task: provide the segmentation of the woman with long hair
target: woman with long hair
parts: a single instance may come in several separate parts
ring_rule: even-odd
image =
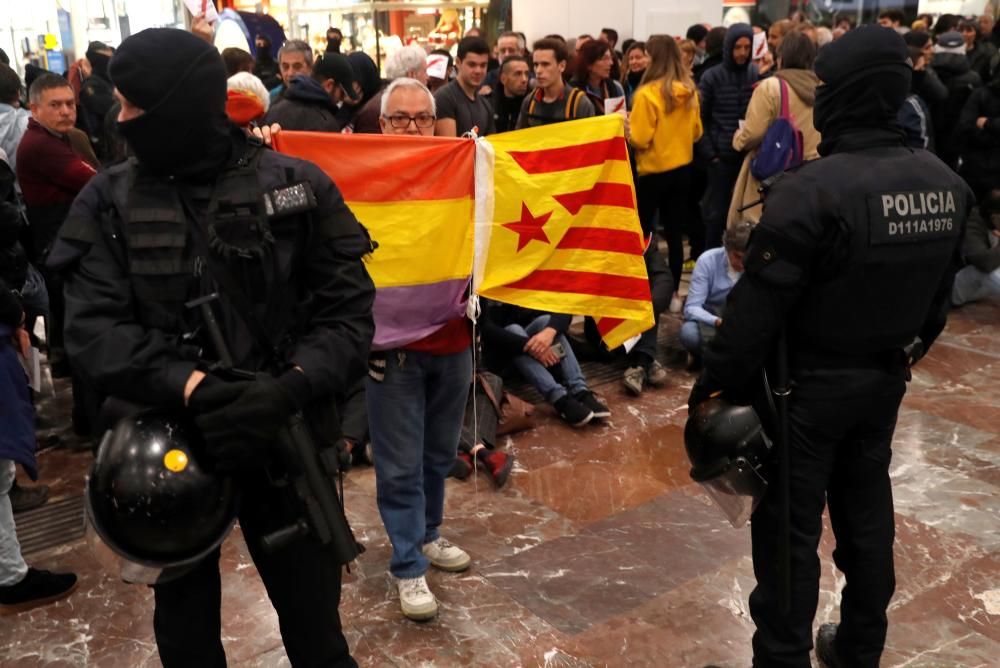
[[[637,191],[640,222],[646,235],[651,236],[657,212],[668,247],[669,270],[673,281],[673,294],[669,305],[671,312],[680,312],[682,304],[677,288],[680,283],[683,261],[683,242],[682,231],[689,202],[694,145],[703,133],[697,89],[690,73],[684,65],[680,50],[672,37],[657,34],[647,41],[646,48],[650,60],[640,86],[634,97],[630,121],[631,132],[629,141],[635,150],[638,176]],[[635,393],[627,375],[635,369],[631,363],[625,379],[626,387]]]
[[[632,104],[635,92],[639,88],[649,60],[645,43],[640,41],[629,44],[624,54],[625,67],[621,83],[625,92],[626,102],[628,110],[632,110]]]
[[[605,111],[605,99],[625,96],[624,89],[620,83],[611,78],[611,73],[614,61],[610,46],[605,42],[597,40],[590,40],[581,45],[578,43],[574,65],[574,75],[569,83],[585,92],[594,105],[598,115],[603,115]]]

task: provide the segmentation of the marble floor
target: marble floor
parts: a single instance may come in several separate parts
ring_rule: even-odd
[[[361,666],[721,666],[749,666],[752,627],[746,599],[753,586],[748,530],[733,530],[689,478],[682,440],[686,398],[694,376],[675,363],[670,385],[632,400],[617,383],[598,388],[615,412],[607,424],[573,432],[544,409],[537,429],[506,439],[505,447],[518,458],[510,483],[498,492],[484,474],[464,482],[449,481],[444,536],[471,552],[474,567],[462,574],[430,573],[429,580],[442,605],[438,619],[424,625],[404,620],[385,571],[390,550],[375,505],[373,471],[357,468],[346,477],[347,507],[357,535],[369,548],[346,579],[341,610],[352,651]],[[971,305],[953,313],[947,331],[916,371],[900,415],[892,464],[897,512],[897,591],[889,610],[890,627],[883,665],[917,668],[996,666],[1000,663],[1000,334],[1000,302]],[[6,667],[159,666],[151,626],[151,592],[106,578],[81,541],[31,555],[35,566],[77,571],[81,588],[67,601],[0,620],[0,664]],[[237,529],[224,546],[224,641],[231,666],[287,666],[275,617]],[[80,493],[91,455],[56,449],[41,454],[41,473],[58,498]],[[817,623],[837,619],[838,591],[844,582],[831,561],[832,540],[827,530],[822,544],[823,576]],[[677,321],[667,317],[663,325],[676,331]]]

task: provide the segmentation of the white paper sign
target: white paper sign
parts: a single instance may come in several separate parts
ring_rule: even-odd
[[[604,103],[605,115],[618,114],[627,114],[626,101],[624,96],[605,98]]]
[[[767,36],[763,31],[758,33],[754,34],[752,48],[752,60],[759,60],[763,58],[768,51]]]
[[[623,346],[627,354],[631,352],[631,351],[638,343],[640,341],[641,335],[637,335],[623,342]]]
[[[208,23],[213,24],[220,18],[214,3],[210,0],[184,0],[184,4],[192,16],[196,16],[203,15]]]
[[[41,389],[41,375],[40,354],[38,349],[30,346],[27,356],[19,359],[27,377],[28,383],[34,392],[40,393]]]
[[[440,54],[432,54],[427,57],[427,73],[428,77],[446,80],[447,76],[448,59],[447,56]]]

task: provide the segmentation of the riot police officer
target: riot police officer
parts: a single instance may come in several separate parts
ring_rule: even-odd
[[[74,203],[50,261],[66,274],[67,348],[102,393],[152,407],[192,410],[218,470],[232,474],[242,495],[239,518],[246,543],[278,615],[282,637],[291,663],[297,666],[354,666],[338,615],[341,567],[311,534],[295,538],[282,549],[266,550],[261,537],[296,521],[297,507],[272,482],[265,468],[280,427],[294,411],[331,418],[326,407],[364,373],[373,326],[371,311],[375,291],[361,260],[372,244],[333,184],[315,165],[262,149],[225,120],[226,72],[217,50],[187,32],[152,28],[125,40],[111,61],[110,72],[122,109],[117,123],[135,157],[96,176]],[[175,580],[155,584],[154,630],[164,666],[226,665],[221,639],[219,549]],[[233,366],[258,374],[231,382],[212,373],[212,342],[208,341],[204,312],[184,305],[218,291],[218,325]],[[288,365],[275,374],[263,338],[269,339]],[[336,439],[336,421],[327,421],[322,437]]]
[[[750,398],[760,369],[768,365],[781,331],[786,331],[791,385],[789,400],[790,588],[784,589],[778,549],[783,526],[776,465],[769,465],[770,486],[752,515],[753,561],[757,584],[748,601],[756,629],[753,639],[754,666],[809,666],[820,573],[818,553],[824,505],[828,504],[837,545],[833,559],[846,578],[839,625],[824,625],[817,639],[817,653],[827,665],[876,668],[883,649],[887,626],[886,610],[895,586],[893,563],[894,517],[889,475],[890,445],[908,374],[905,349],[917,336],[928,348],[945,326],[948,295],[958,263],[957,248],[974,198],[966,184],[931,153],[906,147],[904,134],[894,120],[910,86],[910,71],[905,43],[894,31],[871,25],[852,32],[821,50],[814,69],[823,83],[817,90],[814,123],[822,135],[821,158],[786,174],[769,191],[762,220],[754,232],[745,260],[746,273],[729,297],[724,324],[704,357],[705,371],[693,390],[689,405],[694,407],[719,390],[725,398]],[[784,611],[782,590],[791,592]]]

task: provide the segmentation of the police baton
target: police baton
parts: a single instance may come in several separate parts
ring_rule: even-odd
[[[775,386],[773,390],[778,421],[777,450],[779,470],[779,508],[781,527],[778,545],[778,562],[781,576],[780,605],[783,613],[788,614],[791,609],[791,529],[790,510],[791,506],[790,489],[789,397],[791,393],[788,360],[787,326],[783,325],[779,333],[776,355],[776,370]]]

